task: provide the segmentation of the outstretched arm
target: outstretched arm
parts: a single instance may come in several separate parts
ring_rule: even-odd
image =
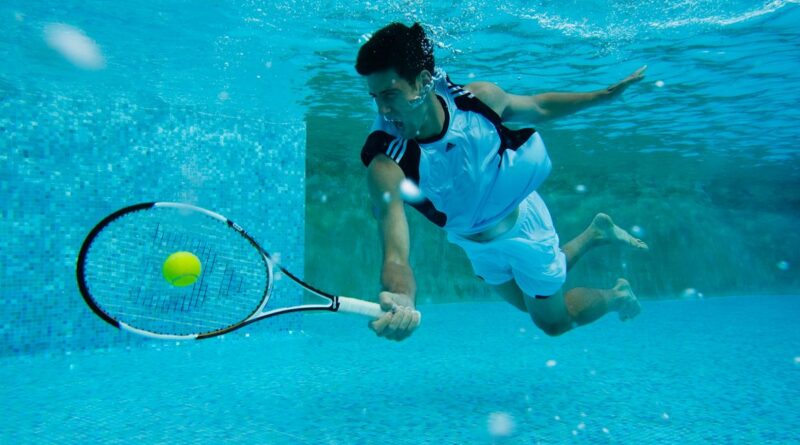
[[[419,315],[415,310],[416,283],[409,261],[410,241],[408,225],[402,200],[399,195],[399,186],[405,176],[400,168],[391,160],[383,155],[378,155],[370,164],[368,171],[368,180],[372,204],[378,224],[380,238],[383,250],[383,259],[381,269],[381,277],[382,291],[379,296],[379,302],[386,315],[370,323],[370,327],[380,336],[395,340],[402,340],[409,336],[419,324]]]
[[[630,85],[643,79],[646,64],[622,80],[604,89],[590,92],[576,93],[563,93],[551,92],[533,95],[516,95],[507,93],[495,85],[487,82],[476,82],[466,86],[471,91],[500,115],[503,121],[525,122],[534,123],[566,116],[595,105],[609,101],[617,97]]]

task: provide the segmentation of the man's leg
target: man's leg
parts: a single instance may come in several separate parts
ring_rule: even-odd
[[[621,320],[626,320],[634,317],[642,310],[627,280],[619,279],[613,289],[574,288],[565,293],[561,291],[547,298],[526,297],[523,292],[514,280],[492,287],[502,298],[523,312],[528,312],[536,325],[549,335],[561,335],[574,327],[590,323],[600,318],[610,311],[618,312]],[[647,250],[648,246],[642,241],[632,236],[628,232],[616,225],[608,215],[601,213],[596,215],[591,223],[582,233],[561,248],[566,258],[567,269],[571,268],[585,253],[596,246],[614,243],[624,244],[637,249]]]
[[[565,293],[561,291],[546,298],[526,297],[514,280],[491,287],[507,301],[522,311],[529,313],[534,323],[548,335],[555,336],[563,334],[575,327],[591,323],[609,312],[618,312],[620,319],[625,320],[635,317],[641,310],[639,303],[628,282],[620,277],[614,287],[609,289],[574,288]]]
[[[514,280],[511,280],[507,282],[499,285],[490,285],[493,291],[502,297],[506,301],[516,308],[524,312],[528,312],[528,309],[525,303],[525,299],[523,293]]]
[[[561,292],[546,299],[525,298],[528,310],[535,324],[547,334],[553,336],[561,335],[575,327],[584,325],[594,322],[609,312],[618,312],[620,319],[624,321],[637,316],[641,309],[628,281],[620,278],[614,287],[609,289],[575,288],[570,290],[565,293]]]
[[[594,247],[612,243],[618,243],[627,245],[636,249],[647,250],[648,248],[647,244],[640,240],[632,236],[626,231],[614,224],[613,220],[606,214],[601,213],[596,215],[588,227],[579,235],[561,247],[565,255],[568,270],[588,251]]]

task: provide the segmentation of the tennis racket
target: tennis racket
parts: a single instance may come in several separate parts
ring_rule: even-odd
[[[92,229],[82,245],[77,262],[77,281],[84,300],[96,315],[113,326],[137,334],[160,339],[204,339],[227,333],[261,319],[299,311],[327,311],[352,313],[377,318],[384,314],[378,304],[328,293],[312,287],[277,263],[250,235],[234,222],[219,214],[193,205],[168,202],[150,202],[125,207],[106,217]],[[324,299],[325,303],[300,305],[269,310],[268,305],[277,270],[310,293]],[[176,286],[167,281],[161,271],[166,258],[178,251],[192,253],[202,266],[197,280],[187,286]]]

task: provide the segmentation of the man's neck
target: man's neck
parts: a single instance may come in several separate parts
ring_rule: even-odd
[[[438,136],[442,132],[445,120],[445,111],[440,102],[437,95],[434,93],[428,97],[426,106],[427,110],[424,122],[420,129],[420,132],[416,139],[427,139]]]

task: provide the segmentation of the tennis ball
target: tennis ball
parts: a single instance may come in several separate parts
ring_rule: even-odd
[[[190,252],[184,251],[180,251],[172,254],[165,260],[162,270],[164,278],[172,285],[182,287],[193,284],[197,279],[201,272],[201,262],[195,255]]]

